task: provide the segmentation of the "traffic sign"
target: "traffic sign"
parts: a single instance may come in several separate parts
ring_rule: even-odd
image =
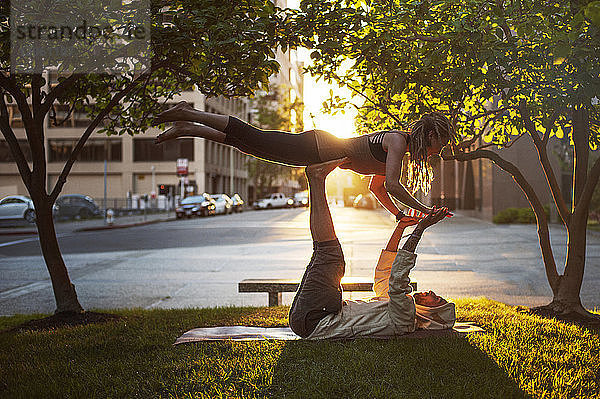
[[[187,176],[188,174],[188,159],[186,158],[181,158],[177,159],[177,175],[183,176]]]

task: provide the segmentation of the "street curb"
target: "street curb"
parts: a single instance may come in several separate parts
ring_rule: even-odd
[[[139,222],[135,223],[118,225],[98,226],[92,227],[81,228],[73,230],[73,232],[80,232],[99,231],[104,230],[119,229],[146,225],[170,221],[175,221],[177,218],[169,218],[167,219],[162,219],[143,222]]]
[[[38,234],[37,230],[31,230],[29,231],[17,231],[7,232],[9,231],[4,232],[0,232],[0,236],[13,235],[36,235]]]

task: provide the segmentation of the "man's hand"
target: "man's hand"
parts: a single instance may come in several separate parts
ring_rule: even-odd
[[[431,213],[421,220],[413,231],[403,247],[403,250],[410,252],[414,252],[424,230],[429,227],[439,222],[445,218],[448,213],[448,209],[444,207],[439,209],[434,207]]]
[[[420,221],[418,225],[423,230],[439,222],[444,219],[449,212],[446,207],[439,208],[433,207],[432,212],[428,214],[425,218]]]

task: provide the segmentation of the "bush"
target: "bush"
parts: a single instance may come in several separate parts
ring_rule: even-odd
[[[535,215],[534,211],[530,208],[519,208],[517,217],[516,222],[519,223],[526,224],[535,223],[536,221]]]
[[[499,224],[520,223],[527,224],[536,223],[535,213],[534,213],[532,208],[508,208],[501,211],[493,217],[493,223]],[[550,209],[549,205],[544,205],[544,210],[548,218],[549,217]]]
[[[497,224],[504,224],[513,223],[518,218],[519,210],[518,208],[508,208],[506,209],[501,211],[493,217],[493,222]]]

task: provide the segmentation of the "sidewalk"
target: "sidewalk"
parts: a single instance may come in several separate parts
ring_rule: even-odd
[[[144,215],[138,215],[115,217],[112,225],[107,225],[103,218],[98,218],[82,220],[75,220],[55,221],[55,228],[57,233],[89,231],[119,228],[123,228],[148,224],[171,220],[175,220],[175,214],[173,210],[168,213],[155,213]],[[26,224],[15,222],[0,222],[0,236],[5,235],[37,235],[37,229],[35,224]]]

